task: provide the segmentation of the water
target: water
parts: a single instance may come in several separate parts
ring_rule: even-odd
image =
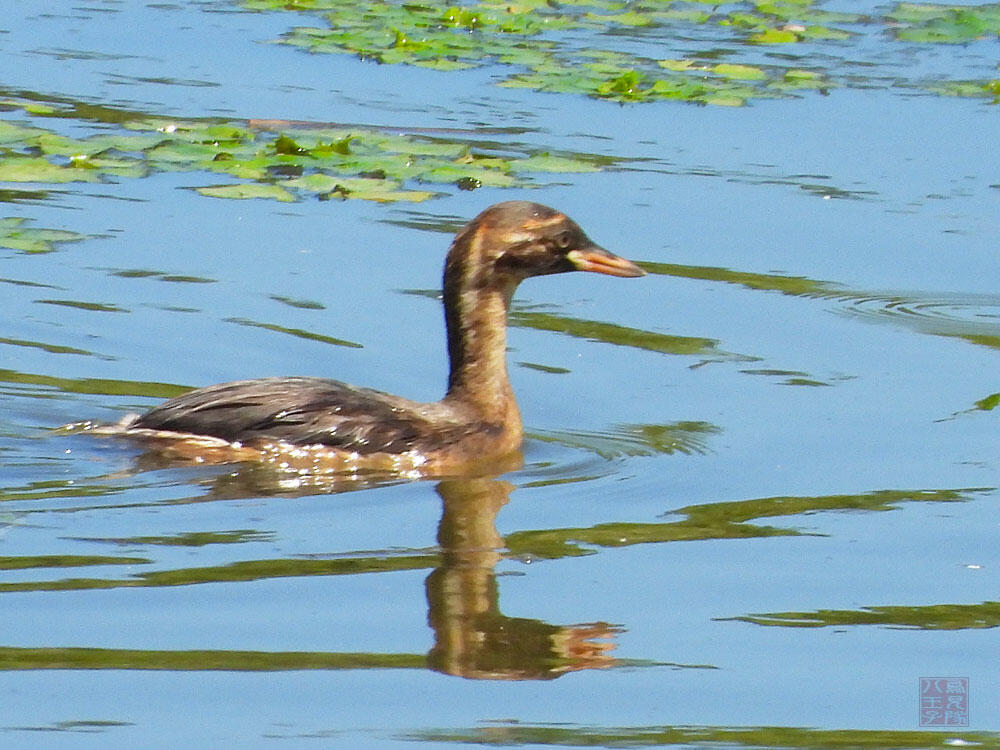
[[[3,327],[0,333],[0,608],[0,728],[4,747],[346,746],[491,744],[597,746],[930,746],[950,739],[997,745],[997,569],[997,374],[997,109],[988,99],[944,97],[884,82],[917,60],[914,76],[954,70],[954,78],[995,77],[995,42],[895,49],[866,85],[731,108],[660,102],[628,105],[492,85],[508,72],[489,68],[447,74],[261,43],[304,21],[289,13],[248,13],[229,3],[151,4],[61,2],[10,9],[3,22],[4,97],[97,105],[170,118],[268,118],[461,131],[457,137],[502,148],[603,154],[624,160],[598,173],[536,174],[533,188],[454,189],[429,202],[213,200],[187,188],[215,184],[219,176],[189,170],[89,183],[5,183],[4,214],[32,227],[84,234],[41,253],[2,248]],[[492,480],[340,486],[279,485],[249,468],[161,465],[130,444],[52,431],[75,419],[115,420],[189,386],[274,374],[325,375],[425,400],[440,397],[446,368],[437,283],[451,230],[492,202],[524,196],[566,210],[604,247],[648,264],[646,279],[625,281],[575,275],[530,280],[519,291],[510,339],[511,374],[529,433],[524,467]],[[928,731],[918,725],[919,677],[969,677],[970,726]],[[34,118],[15,108],[2,116],[80,138],[117,130],[107,117]],[[878,56],[878,33],[852,54]],[[649,30],[627,43],[649,45]]]

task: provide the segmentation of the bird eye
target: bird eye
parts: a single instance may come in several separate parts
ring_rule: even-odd
[[[572,240],[570,232],[564,230],[557,235],[556,234],[555,240],[557,247],[564,250],[570,247]]]

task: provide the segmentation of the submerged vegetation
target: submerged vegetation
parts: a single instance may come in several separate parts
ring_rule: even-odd
[[[1000,97],[1000,80],[910,80],[907,60],[894,65],[881,44],[875,55],[861,42],[874,35],[904,44],[963,44],[996,37],[1000,29],[1000,3],[969,6],[899,3],[882,13],[835,12],[822,9],[822,0],[759,0],[716,4],[691,0],[561,0],[521,0],[511,3],[488,0],[461,6],[442,0],[424,0],[418,3],[374,0],[243,0],[244,7],[262,11],[298,11],[324,17],[327,27],[303,26],[291,29],[278,41],[316,53],[352,54],[373,63],[413,65],[448,71],[492,64],[514,69],[499,82],[503,86],[585,95],[624,102],[671,99],[706,104],[740,105],[749,100],[852,85],[917,87],[936,94]],[[860,64],[873,70],[864,81],[848,71]],[[584,33],[589,45],[600,39],[597,49],[579,42]]]

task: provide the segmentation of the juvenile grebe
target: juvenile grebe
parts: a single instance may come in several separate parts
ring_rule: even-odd
[[[454,239],[444,267],[443,295],[450,367],[447,393],[440,402],[422,403],[328,379],[309,377],[275,377],[231,382],[193,390],[116,426],[115,433],[172,442],[175,453],[198,459],[209,456],[214,460],[264,460],[300,471],[384,470],[425,474],[442,473],[471,462],[505,456],[519,449],[522,441],[522,422],[506,369],[506,317],[515,287],[527,277],[580,270],[622,277],[644,276],[640,267],[595,245],[573,221],[559,211],[534,203],[515,201],[493,205],[467,224]]]

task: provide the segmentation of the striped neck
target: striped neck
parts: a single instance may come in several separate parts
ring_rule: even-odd
[[[514,397],[508,378],[506,358],[506,319],[516,282],[498,279],[486,260],[482,228],[467,228],[456,238],[446,263],[444,277],[444,304],[450,369],[447,399],[460,401],[473,406],[485,417],[503,418],[509,414]]]

